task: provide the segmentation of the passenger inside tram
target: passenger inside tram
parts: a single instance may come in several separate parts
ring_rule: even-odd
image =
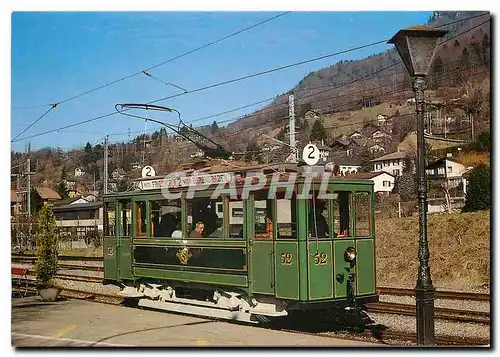
[[[325,213],[328,217],[327,205],[328,201],[320,200],[316,200],[314,209],[311,207],[313,202],[310,202],[309,224],[309,232],[312,237],[325,238],[329,237],[329,225],[325,216]]]
[[[223,223],[222,219],[218,219],[217,222],[217,229],[210,234],[209,237],[212,238],[222,238],[224,237],[223,228]]]

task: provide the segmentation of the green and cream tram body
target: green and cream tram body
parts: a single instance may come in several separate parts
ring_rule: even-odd
[[[244,182],[251,174],[249,170],[236,170],[222,173],[207,172],[184,181],[155,177],[138,181],[136,191],[105,195],[105,209],[103,250],[105,282],[122,286],[122,296],[138,300],[139,305],[179,312],[254,322],[292,314],[299,311],[337,311],[377,300],[376,286],[373,182],[332,176],[325,180],[304,178],[300,173],[302,169],[276,171],[261,166],[260,171],[270,182],[247,189],[246,196]],[[224,187],[232,186],[233,191],[228,190],[214,197],[214,190],[224,180],[228,180]],[[198,222],[203,222],[204,230],[201,235],[194,232]],[[272,175],[280,177],[276,186],[271,180]],[[165,196],[165,186],[169,187],[169,196]],[[195,187],[201,181],[204,187]],[[295,172],[297,179],[290,179]]]

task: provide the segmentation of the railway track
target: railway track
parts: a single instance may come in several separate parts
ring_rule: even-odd
[[[65,262],[58,265],[62,269],[91,270],[103,269],[103,257],[95,257],[75,256],[59,255],[59,262]],[[435,293],[435,299],[451,299],[477,301],[490,301],[490,294],[482,293],[458,292],[437,290]],[[377,290],[379,295],[404,296],[415,296],[415,289],[384,287],[378,287]],[[35,255],[21,255],[17,254],[11,256],[11,263],[17,263],[34,264],[36,259]],[[98,265],[88,265],[66,264],[73,261],[74,262],[86,262],[101,263]]]
[[[459,322],[490,324],[490,312],[442,308],[435,307],[434,310],[435,318],[438,319]],[[395,303],[381,302],[373,303],[367,304],[367,309],[369,313],[385,313],[398,314],[408,316],[416,316],[416,309],[415,305],[411,305]]]
[[[436,299],[454,299],[459,300],[482,301],[490,301],[490,294],[482,293],[461,292],[445,291],[441,291],[437,290],[434,295]],[[379,295],[405,296],[415,296],[415,289],[396,288],[382,287],[377,288]]]

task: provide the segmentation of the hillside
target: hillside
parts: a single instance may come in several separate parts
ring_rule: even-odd
[[[232,133],[242,132],[240,136],[235,134],[230,144],[233,149],[244,149],[242,142],[250,142],[262,133],[281,125],[278,119],[288,115],[288,96],[293,92],[295,96],[296,112],[299,118],[308,109],[314,110],[325,116],[335,114],[330,124],[335,125],[335,118],[344,117],[344,122],[355,122],[359,124],[357,118],[349,118],[350,112],[359,110],[367,105],[371,106],[390,101],[402,101],[412,96],[409,78],[405,69],[396,50],[392,49],[372,55],[362,60],[350,61],[341,61],[333,65],[308,74],[291,90],[277,97],[272,103],[241,119],[227,126],[227,132]],[[439,74],[456,68],[464,48],[469,47],[472,43],[483,41],[485,34],[490,35],[490,26],[489,22],[463,34],[459,34],[484,22],[489,16],[484,16],[456,23],[445,28],[450,31],[443,40],[453,39],[437,48],[436,59],[440,58],[443,64],[434,74]],[[483,12],[435,12],[427,25],[438,26],[477,15]],[[259,131],[249,138],[250,130],[259,126]],[[369,76],[374,72],[376,76]],[[358,79],[368,77],[362,81]]]
[[[431,275],[435,288],[442,289],[471,291],[481,286],[490,286],[490,211],[481,211],[480,212],[431,215],[428,220],[428,238],[429,242]],[[376,220],[377,281],[379,286],[388,286],[414,288],[416,282],[418,265],[418,217],[399,218]],[[408,252],[413,252],[410,256],[408,261]]]

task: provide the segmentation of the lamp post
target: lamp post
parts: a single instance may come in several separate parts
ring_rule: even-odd
[[[413,81],[413,90],[415,94],[417,126],[418,189],[419,226],[418,255],[419,260],[418,277],[416,287],[416,307],[417,341],[418,345],[434,345],[434,290],[431,277],[429,263],[429,252],[427,234],[427,187],[425,171],[424,113],[424,90],[426,86],[425,78],[430,69],[437,45],[438,39],[448,32],[422,26],[414,26],[409,28],[400,30],[387,43],[394,44],[404,63]]]

